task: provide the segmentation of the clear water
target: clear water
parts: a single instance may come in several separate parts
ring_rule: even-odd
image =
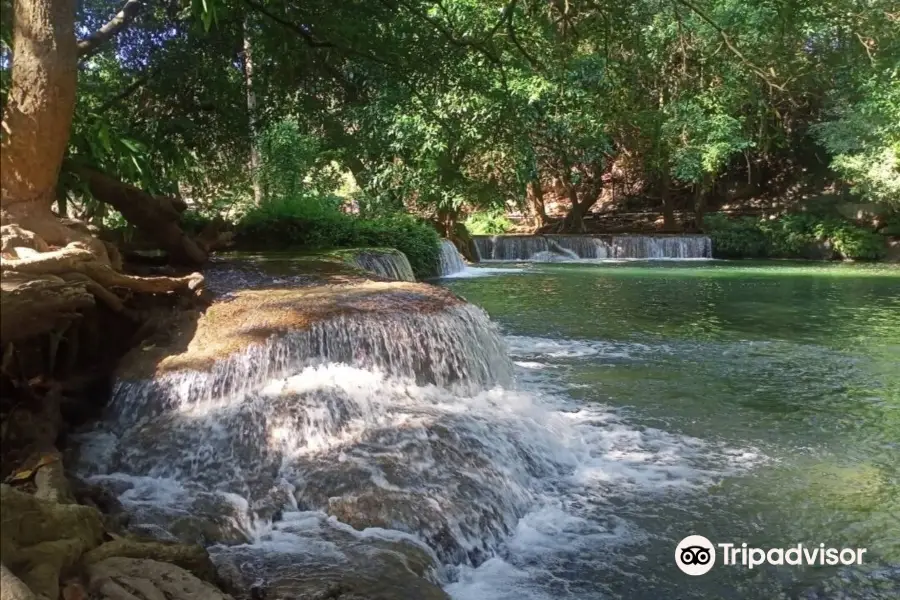
[[[543,399],[563,398],[555,414],[594,422],[595,429],[579,427],[557,430],[586,445],[591,458],[556,478],[552,490],[526,514],[492,559],[475,567],[462,567],[447,588],[458,599],[741,598],[900,598],[900,271],[897,267],[776,262],[760,263],[702,263],[547,264],[520,266],[521,271],[443,282],[452,290],[485,309],[504,331],[523,388]],[[682,574],[672,561],[676,543],[691,533],[714,540],[767,548],[797,545],[867,548],[863,567],[761,567],[751,570],[719,566],[700,578]]]

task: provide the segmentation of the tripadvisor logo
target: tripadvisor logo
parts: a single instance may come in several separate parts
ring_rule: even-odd
[[[715,547],[705,536],[692,535],[683,539],[676,548],[675,559],[677,566],[687,575],[698,576],[707,573],[714,566],[716,559]]]
[[[710,571],[716,562],[718,548],[721,555],[723,565],[743,567],[751,569],[764,564],[797,566],[802,565],[862,565],[862,558],[867,550],[863,548],[826,548],[824,544],[813,546],[799,544],[786,548],[774,548],[766,549],[750,547],[745,542],[739,545],[732,543],[724,543],[714,544],[704,536],[691,535],[680,541],[675,550],[675,561],[680,570],[689,575],[696,576],[702,575]]]

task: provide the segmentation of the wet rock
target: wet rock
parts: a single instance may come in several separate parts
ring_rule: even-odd
[[[435,565],[432,557],[423,549],[410,542],[389,540],[360,540],[336,532],[330,541],[334,544],[320,551],[316,545],[307,553],[286,551],[270,552],[245,546],[230,549],[214,557],[225,587],[242,600],[448,600],[450,599],[430,577]]]
[[[73,477],[72,482],[72,491],[77,503],[95,508],[101,512],[103,524],[106,531],[122,534],[127,527],[130,519],[129,515],[115,493],[103,486],[90,483]]]
[[[211,584],[201,580],[182,568],[172,564],[146,559],[114,557],[108,558],[89,566],[87,570],[90,591],[95,597],[110,600],[225,600],[229,597]]]
[[[58,597],[60,572],[75,565],[83,553],[99,545],[103,536],[103,527],[99,512],[95,509],[74,504],[60,504],[38,498],[16,490],[5,484],[0,485],[0,558],[13,574],[38,595],[53,599]]]
[[[29,588],[7,568],[4,564],[0,563],[0,600],[36,600],[35,596]]]
[[[329,499],[327,512],[342,522],[346,523],[358,530],[363,530],[371,527],[397,530],[419,534],[433,547],[437,548],[442,556],[467,561],[466,550],[458,543],[437,503],[429,498],[401,492],[394,492],[386,490],[372,490],[358,495],[334,497]]]
[[[195,576],[208,582],[216,582],[216,570],[205,548],[199,545],[191,544],[170,543],[157,541],[143,541],[125,538],[118,538],[101,545],[86,553],[83,558],[83,562],[88,565],[99,563],[111,557],[121,557],[137,559],[147,559],[174,564],[190,572]]]

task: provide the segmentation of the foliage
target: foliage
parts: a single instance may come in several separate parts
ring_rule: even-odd
[[[471,235],[500,235],[506,233],[513,227],[513,223],[508,219],[503,211],[497,210],[492,211],[486,211],[476,212],[470,215],[464,222],[466,228]]]
[[[365,217],[408,212],[449,225],[463,215],[518,205],[525,208],[525,186],[542,181],[566,202],[594,203],[618,164],[655,199],[657,184],[702,202],[741,180],[754,185],[829,165],[832,176],[865,200],[896,205],[900,196],[900,18],[892,0],[796,0],[778,3],[743,0],[659,0],[570,2],[461,0],[381,2],[195,0],[143,4],[138,18],[79,66],[78,99],[68,157],[154,192],[181,195],[201,214],[238,220],[255,200],[255,188],[276,205],[280,198],[318,198],[327,203],[349,173],[355,182],[353,199]],[[108,1],[79,1],[76,32],[96,31],[111,15]],[[8,90],[11,19],[0,19],[0,91]],[[97,209],[75,178],[63,176],[60,193],[92,215]],[[795,251],[808,234],[783,234],[784,253]],[[736,224],[720,232],[755,248],[757,235],[742,239]]]
[[[820,244],[830,245],[841,257],[857,260],[877,260],[885,255],[885,237],[881,234],[874,232],[848,221],[834,217],[823,217],[806,214],[789,214],[773,219],[758,219],[750,217],[731,219],[720,213],[710,215],[705,222],[712,241],[714,255],[721,258],[821,258]]]
[[[432,227],[408,215],[398,215],[368,219],[341,212],[338,208],[341,199],[334,197],[306,196],[301,195],[266,201],[257,207],[251,208],[235,225],[235,240],[238,247],[252,249],[302,249],[313,250],[358,247],[391,247],[403,252],[409,260],[417,277],[424,278],[434,274],[440,251],[440,239]]]
[[[839,99],[831,111],[833,119],[811,126],[812,131],[832,155],[832,167],[853,186],[853,190],[867,200],[885,203],[900,207],[900,66],[895,66],[892,71],[880,77],[874,77],[862,86],[862,99],[851,104]]]

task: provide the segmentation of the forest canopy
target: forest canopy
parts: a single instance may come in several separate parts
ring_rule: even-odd
[[[473,211],[517,207],[538,225],[576,232],[607,189],[659,211],[673,228],[675,208],[692,208],[701,226],[705,207],[756,202],[762,197],[786,198],[799,190],[838,190],[858,202],[900,206],[900,11],[893,0],[558,0],[308,0],[154,0],[3,1],[1,75],[4,116],[10,104],[16,4],[70,6],[74,13],[77,84],[72,120],[54,200],[54,212],[109,227],[125,224],[112,197],[119,183],[188,204],[196,218],[236,221],[267,203],[293,202],[293,212],[317,212],[324,206],[351,207],[366,216],[411,212],[436,222],[445,234]],[[551,224],[544,205],[549,196],[567,206],[566,218]]]

